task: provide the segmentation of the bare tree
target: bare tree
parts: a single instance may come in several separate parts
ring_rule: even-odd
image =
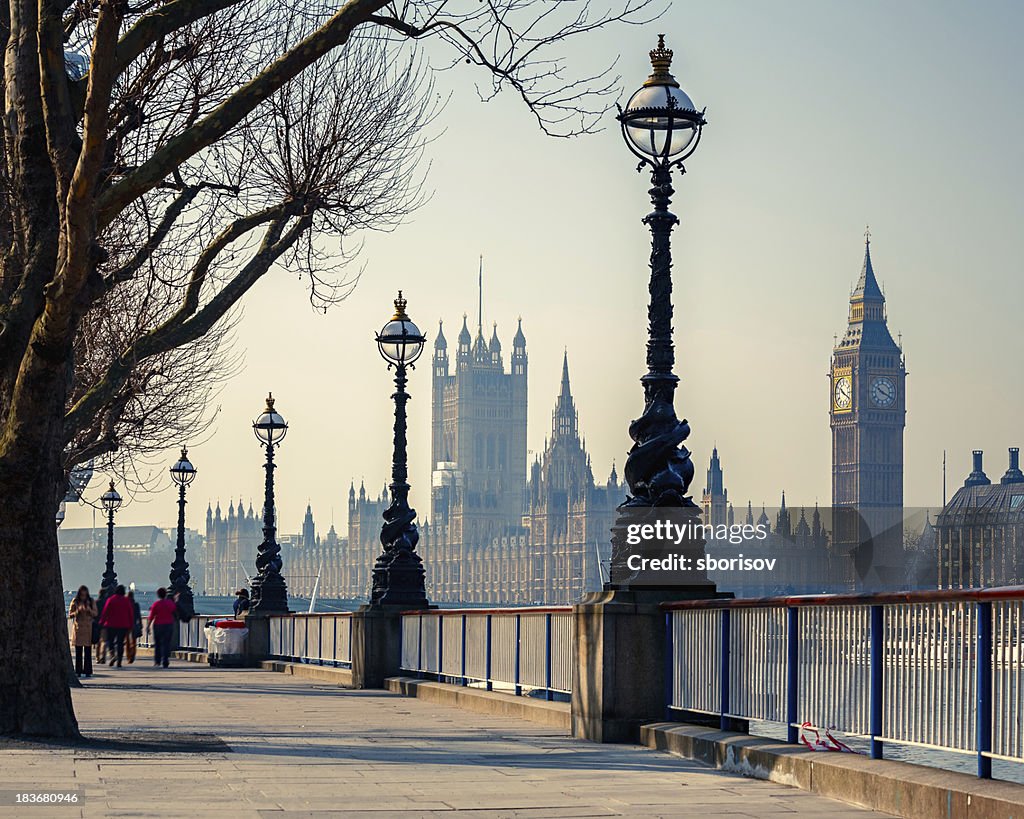
[[[78,735],[65,674],[68,659],[54,521],[68,463],[89,455],[102,456],[159,445],[159,418],[180,410],[170,386],[188,383],[201,400],[217,367],[188,381],[191,367],[222,347],[226,316],[267,271],[301,277],[318,307],[342,299],[355,280],[344,267],[357,251],[360,230],[391,230],[422,200],[419,167],[437,104],[416,43],[436,37],[455,61],[474,63],[485,72],[484,99],[508,87],[520,96],[546,132],[565,136],[593,129],[615,79],[606,73],[569,81],[557,50],[564,41],[612,22],[638,22],[651,0],[623,0],[620,9],[595,13],[584,0],[380,1],[188,0],[11,0],[0,7],[0,35],[5,40],[3,166],[0,170],[0,293],[0,493],[0,561],[7,581],[0,615],[0,733]]]

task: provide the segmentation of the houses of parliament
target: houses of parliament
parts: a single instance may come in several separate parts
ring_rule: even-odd
[[[514,336],[508,370],[496,326],[487,340],[480,321],[473,336],[464,317],[452,356],[442,326],[437,331],[432,358],[431,485],[429,515],[421,515],[419,550],[427,570],[427,595],[432,601],[501,604],[550,604],[570,602],[601,586],[610,551],[609,533],[616,507],[625,497],[613,465],[607,482],[597,483],[586,449],[571,388],[568,354],[564,354],[549,436],[541,453],[528,463],[527,435],[528,355],[521,320]],[[290,594],[309,597],[319,575],[318,596],[356,601],[367,598],[373,564],[381,548],[379,538],[382,515],[389,502],[386,486],[376,493],[349,487],[347,536],[338,536],[332,527],[326,538],[317,538],[312,513],[308,506],[300,537],[279,537]],[[240,504],[223,515],[219,507],[207,511],[207,594],[229,594],[247,583],[244,565],[250,565],[262,536],[260,519]]]

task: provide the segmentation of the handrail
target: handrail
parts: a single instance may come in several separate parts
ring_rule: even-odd
[[[1007,600],[1024,599],[1024,586],[980,589],[912,591],[876,593],[822,594],[751,598],[710,598],[670,602],[661,604],[662,610],[669,611],[691,609],[717,609],[851,605],[866,605]]]

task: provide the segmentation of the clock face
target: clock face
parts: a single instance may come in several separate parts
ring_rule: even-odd
[[[849,409],[852,404],[852,381],[850,376],[843,376],[835,380],[834,391],[834,403],[836,408],[842,410]]]
[[[872,382],[870,390],[870,395],[874,405],[884,408],[890,407],[895,403],[897,392],[896,386],[893,380],[888,377],[883,376],[875,378]]]

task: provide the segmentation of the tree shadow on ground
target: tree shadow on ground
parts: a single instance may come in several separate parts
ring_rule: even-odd
[[[79,738],[65,739],[0,736],[0,751],[29,751],[70,750],[100,753],[105,755],[118,754],[219,753],[228,753],[233,750],[218,736],[211,734],[165,731],[90,731]]]

